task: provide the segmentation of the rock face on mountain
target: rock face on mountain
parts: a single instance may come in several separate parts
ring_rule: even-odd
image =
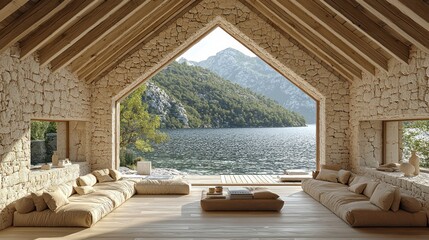
[[[148,81],[146,90],[142,99],[148,106],[149,113],[159,115],[161,119],[161,127],[166,128],[223,128],[246,127],[281,127],[304,126],[306,122],[301,115],[286,109],[274,101],[240,86],[225,79],[207,69],[201,67],[173,62],[168,66]]]
[[[258,57],[251,57],[244,54],[237,50],[231,48],[227,48],[210,57],[206,60],[198,62],[188,61],[185,59],[180,59],[179,62],[186,62],[190,65],[200,66],[216,73],[225,79],[238,84],[243,87],[248,88],[257,93],[259,93],[277,102],[285,108],[303,115],[307,123],[315,123],[316,113],[316,102],[305,93],[267,64]]]
[[[147,87],[145,93],[141,99],[148,104],[148,108],[149,112],[160,116],[161,122],[163,126],[167,128],[171,127],[168,123],[174,119],[179,122],[182,128],[189,128],[189,122],[186,110],[185,109],[182,104],[178,102],[155,84],[151,82],[147,82]]]

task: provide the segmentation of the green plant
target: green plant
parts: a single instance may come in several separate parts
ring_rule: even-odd
[[[429,167],[429,120],[422,120],[420,121],[411,121],[403,122],[403,132],[402,136],[403,150],[405,158],[409,157],[411,155],[411,151],[416,151],[420,158],[420,167]]]
[[[149,113],[147,109],[147,105],[142,102],[142,95],[146,89],[146,85],[142,85],[129,96],[122,101],[120,108],[121,109],[120,116],[120,145],[122,154],[120,154],[121,166],[134,165],[134,159],[137,157],[133,149],[136,149],[142,152],[149,152],[153,150],[153,144],[158,144],[168,140],[168,136],[158,130],[160,126],[160,120],[158,116]]]

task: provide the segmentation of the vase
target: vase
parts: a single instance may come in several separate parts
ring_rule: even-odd
[[[419,175],[420,171],[420,169],[419,162],[420,162],[419,158],[416,153],[416,151],[412,151],[411,154],[411,156],[409,160],[409,163],[413,165],[415,169],[414,171],[414,175]]]
[[[51,159],[53,167],[54,166],[58,166],[59,162],[59,157],[58,159],[57,151],[53,151],[53,154]]]
[[[399,168],[401,172],[403,172],[405,177],[409,177],[413,176],[415,169],[413,165],[407,162],[405,162],[401,164]]]

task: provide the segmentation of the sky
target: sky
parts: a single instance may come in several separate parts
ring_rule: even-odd
[[[255,57],[255,54],[248,49],[218,26],[210,33],[194,45],[177,59],[184,58],[191,61],[195,61],[199,62],[200,61],[205,60],[209,57],[214,55],[218,52],[223,50],[227,48],[232,48],[236,49],[249,56]]]

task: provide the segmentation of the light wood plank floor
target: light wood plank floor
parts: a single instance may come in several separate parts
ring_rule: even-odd
[[[301,184],[300,182],[280,182],[278,175],[207,175],[203,176],[195,175],[187,175],[183,177],[188,181],[194,186],[213,186],[217,185],[226,186],[297,186]],[[293,174],[289,176],[294,177]]]
[[[205,212],[200,209],[199,202],[201,191],[205,187],[194,187],[191,194],[186,196],[134,196],[91,228],[46,228],[12,227],[0,232],[0,239],[89,239],[123,240],[134,239],[256,239],[391,239],[429,239],[429,228],[352,228],[302,191],[300,187],[282,187],[270,187],[270,189],[280,194],[285,201],[285,206],[280,213],[270,212]]]

